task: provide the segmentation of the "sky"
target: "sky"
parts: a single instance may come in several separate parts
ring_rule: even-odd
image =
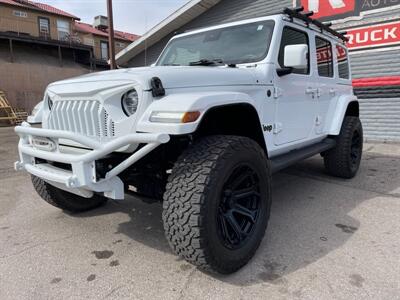
[[[187,0],[113,0],[114,20],[114,25],[115,29],[135,34],[142,35],[183,5],[189,1]],[[95,16],[100,15],[106,15],[107,11],[106,4],[106,0],[32,0],[35,2],[42,2],[66,11],[80,18],[84,22],[92,24]]]

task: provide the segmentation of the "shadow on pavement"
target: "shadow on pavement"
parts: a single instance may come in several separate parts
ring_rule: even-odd
[[[270,222],[264,239],[255,257],[250,263],[237,273],[229,276],[211,275],[216,279],[235,285],[243,286],[266,282],[274,284],[284,283],[286,275],[312,264],[336,249],[344,245],[362,225],[359,221],[351,216],[351,211],[364,202],[382,195],[390,195],[398,198],[400,171],[400,157],[380,156],[368,152],[364,157],[360,173],[355,179],[347,181],[330,177],[324,173],[323,163],[320,157],[315,157],[300,163],[274,176],[273,181],[273,202]],[[122,212],[128,214],[131,220],[119,224],[117,234],[123,234],[131,239],[161,251],[171,253],[164,236],[161,215],[163,206],[159,203],[148,205],[137,199],[130,197],[127,202],[111,202],[106,206],[91,212],[75,216],[83,218],[117,212]]]

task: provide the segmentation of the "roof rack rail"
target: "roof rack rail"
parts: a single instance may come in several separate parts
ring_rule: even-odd
[[[299,19],[305,22],[308,27],[311,23],[321,29],[321,32],[325,31],[337,37],[347,43],[348,39],[344,34],[343,34],[336,31],[330,27],[333,24],[329,23],[323,23],[318,20],[310,18],[314,14],[311,10],[311,12],[301,13],[304,11],[304,7],[300,6],[293,9],[289,8],[285,8],[283,12],[284,14],[288,15],[291,19],[291,20],[295,19]]]

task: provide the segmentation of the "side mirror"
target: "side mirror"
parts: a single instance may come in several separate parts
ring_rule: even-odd
[[[278,75],[281,76],[287,75],[293,72],[293,69],[300,69],[308,67],[308,51],[309,53],[308,45],[304,44],[299,44],[297,45],[289,45],[285,47],[284,56],[284,67],[277,70]]]
[[[304,44],[300,44],[298,45],[289,45],[285,47],[284,60],[284,67],[296,68],[297,69],[307,68],[308,66],[308,45]]]

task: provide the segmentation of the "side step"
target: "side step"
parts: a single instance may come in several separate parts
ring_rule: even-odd
[[[303,160],[325,151],[332,149],[336,146],[336,140],[328,138],[317,144],[313,145],[300,149],[294,150],[288,153],[275,157],[271,159],[271,169],[272,173],[278,172],[286,168],[295,163]]]

